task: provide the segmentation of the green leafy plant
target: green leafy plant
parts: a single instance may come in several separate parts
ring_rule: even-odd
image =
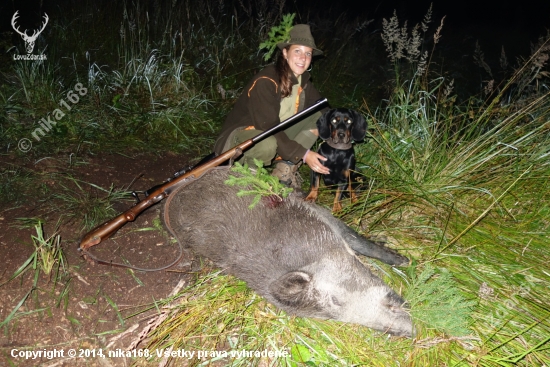
[[[254,162],[257,168],[254,170],[250,169],[247,164],[241,165],[237,161],[231,171],[239,174],[239,176],[231,175],[224,183],[231,186],[239,185],[244,187],[251,188],[250,190],[240,190],[236,195],[240,197],[250,195],[256,195],[249,207],[251,209],[255,207],[261,199],[263,197],[269,197],[273,196],[280,201],[288,196],[294,189],[289,188],[280,183],[277,177],[271,176],[267,170],[263,166],[262,162],[254,158]]]
[[[61,245],[61,238],[58,234],[45,238],[42,223],[40,222],[35,226],[36,236],[31,236],[33,241],[37,258],[40,262],[40,267],[45,274],[49,275],[56,265],[65,268],[65,257]]]
[[[315,365],[312,361],[311,363],[312,356],[308,348],[305,346],[301,344],[294,344],[290,350],[293,361],[292,360],[291,365],[297,366],[298,365],[294,362],[304,363],[307,365]]]
[[[269,38],[265,41],[260,44],[259,49],[268,49],[264,57],[265,61],[269,60],[276,48],[278,43],[285,42],[290,39],[290,32],[293,26],[293,22],[295,15],[295,13],[284,15],[281,23],[277,26],[272,27],[268,34]]]
[[[471,314],[477,301],[468,301],[461,293],[457,284],[452,275],[447,269],[435,269],[432,265],[428,263],[423,270],[420,275],[416,276],[411,271],[413,280],[411,288],[407,291],[406,298],[410,305],[413,318],[429,327],[446,333],[451,336],[463,336],[470,333],[468,326],[471,321]]]
[[[66,273],[66,263],[65,256],[61,247],[61,240],[59,235],[55,234],[45,239],[42,222],[40,220],[35,226],[36,235],[31,236],[35,250],[31,255],[14,273],[8,280],[0,285],[1,286],[26,272],[28,269],[32,268],[34,272],[33,283],[32,287],[19,302],[5,319],[0,323],[0,327],[7,327],[11,320],[15,317],[17,312],[28,298],[38,286],[39,275],[41,271],[49,275],[55,267],[56,273],[54,279],[57,282],[60,270]]]
[[[43,228],[43,223],[40,221],[34,225],[36,234],[31,236],[33,243],[35,249],[31,255],[14,273],[9,279],[8,281],[10,281],[22,274],[31,267],[35,272],[34,283],[34,287],[36,287],[40,270],[49,275],[55,266],[64,270],[66,261],[64,253],[61,246],[61,240],[58,234],[45,238]],[[1,286],[7,282],[0,284]]]

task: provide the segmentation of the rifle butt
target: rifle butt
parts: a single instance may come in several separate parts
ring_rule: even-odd
[[[118,229],[128,222],[124,212],[116,217],[96,227],[85,235],[80,242],[79,249],[83,250],[87,250],[88,248],[98,244],[103,240],[110,237]]]

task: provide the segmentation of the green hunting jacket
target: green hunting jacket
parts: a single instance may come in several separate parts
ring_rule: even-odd
[[[279,114],[282,97],[277,73],[272,63],[256,74],[245,88],[223,123],[221,132],[216,142],[214,150],[218,154],[222,153],[223,147],[231,132],[238,128],[253,127],[257,130],[264,131],[280,123]],[[274,135],[277,142],[277,152],[283,159],[296,163],[302,158],[307,150],[298,143],[290,139],[282,130]],[[302,91],[299,96],[298,112],[312,105],[322,97],[310,81],[310,74],[306,71],[301,78]],[[297,84],[298,80],[293,76],[293,84]],[[320,112],[325,112],[326,108]]]

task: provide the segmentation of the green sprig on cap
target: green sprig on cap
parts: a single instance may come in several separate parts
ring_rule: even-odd
[[[267,49],[267,53],[263,56],[265,61],[269,60],[276,48],[278,43],[284,42],[288,42],[290,39],[290,31],[292,30],[295,13],[284,15],[281,23],[277,26],[272,27],[268,34],[269,38],[265,41],[260,44],[259,49]]]

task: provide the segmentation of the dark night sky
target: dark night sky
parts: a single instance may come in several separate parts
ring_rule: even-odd
[[[433,4],[432,26],[437,26],[443,16],[446,16],[442,33],[442,46],[450,46],[444,42],[452,42],[452,47],[463,47],[468,48],[465,52],[471,52],[471,44],[478,40],[487,54],[498,54],[503,45],[508,55],[515,55],[520,54],[524,55],[529,52],[529,41],[536,41],[539,36],[545,35],[550,27],[550,0],[522,0],[518,1],[470,0],[451,1],[447,0],[419,0],[415,1],[381,0],[374,7],[370,5],[369,18],[377,19],[391,17],[395,8],[400,20],[408,19],[410,24],[420,22],[424,16],[431,3]]]
[[[395,8],[401,21],[408,20],[410,24],[420,22],[432,2],[434,28],[439,22],[442,16],[446,15],[442,41],[453,42],[453,47],[459,46],[456,41],[467,39],[479,39],[483,47],[492,47],[496,50],[500,50],[501,45],[505,45],[507,50],[514,47],[524,52],[529,50],[529,41],[534,41],[539,36],[546,33],[546,29],[550,29],[550,0],[497,1],[493,0],[461,0],[457,1],[443,0],[376,0],[372,1],[358,0],[304,0],[317,4],[311,8],[320,9],[326,9],[330,7],[338,6],[349,14],[364,14],[365,19],[373,19],[378,22],[383,18],[391,17]],[[21,16],[19,21],[22,27],[32,27],[40,22],[40,3],[46,9],[56,6],[57,1],[51,0],[0,0],[0,31],[11,31],[10,19],[16,9],[20,9]],[[297,4],[304,4],[302,0],[295,0]],[[329,11],[324,16],[336,13]],[[330,6],[322,6],[323,2]],[[287,1],[287,6],[292,3]]]
[[[499,1],[493,0],[461,0],[457,1],[445,0],[377,0],[373,1],[357,0],[317,0],[313,3],[341,4],[343,9],[348,9],[357,15],[366,9],[366,16],[370,19],[378,19],[391,16],[393,9],[397,9],[400,19],[408,19],[413,22],[421,19],[431,3],[433,3],[434,15],[438,17],[446,15],[449,22],[454,24],[467,25],[493,24],[499,26],[507,26],[529,28],[536,28],[542,26],[550,26],[550,0],[542,0]],[[46,7],[56,6],[57,1],[49,0],[2,0],[0,4],[0,12],[2,20],[2,29],[10,28],[9,21],[15,10],[24,8],[38,12],[41,2]],[[296,0],[297,4],[301,4],[301,0]],[[316,8],[326,8],[324,5]]]
[[[438,19],[445,15],[448,22],[458,26],[477,25],[493,25],[499,27],[535,28],[546,25],[550,27],[550,1],[546,0],[503,1],[487,0],[462,0],[458,1],[440,0],[400,0],[382,0],[370,3],[366,5],[351,5],[354,9],[367,8],[372,18],[389,17],[395,8],[398,12],[399,18],[408,19],[412,22],[421,20],[432,2],[434,17]]]

